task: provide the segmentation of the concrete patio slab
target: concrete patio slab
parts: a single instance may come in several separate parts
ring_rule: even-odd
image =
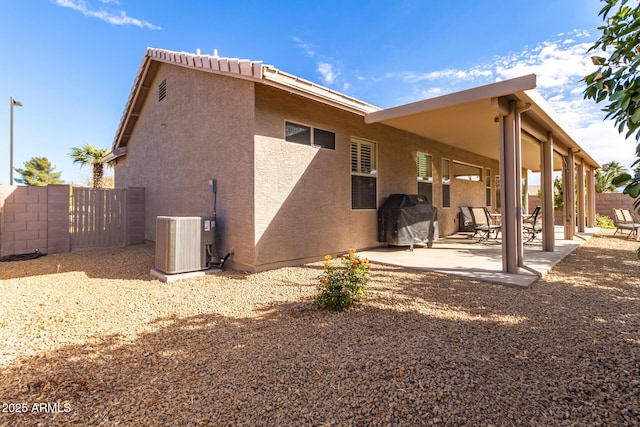
[[[592,236],[598,232],[599,228],[587,229],[584,233],[580,233],[572,240],[563,240],[563,227],[555,226],[555,252],[543,252],[541,242],[534,242],[524,245],[524,266],[518,274],[503,273],[502,268],[502,249],[499,241],[491,241],[487,243],[475,243],[475,240],[455,238],[445,238],[435,241],[432,248],[417,247],[412,251],[405,247],[378,248],[359,252],[358,255],[365,257],[374,262],[420,270],[433,271],[467,277],[495,283],[524,287],[528,287],[546,274],[559,262],[584,243]]]

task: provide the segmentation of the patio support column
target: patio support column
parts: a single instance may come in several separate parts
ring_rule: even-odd
[[[585,215],[585,185],[584,162],[584,158],[580,158],[580,161],[578,165],[577,174],[576,181],[577,179],[577,191],[578,195],[577,206],[577,220],[578,232],[584,232],[586,220]]]
[[[592,167],[588,167],[586,174],[586,200],[587,198],[586,207],[587,212],[586,215],[586,226],[590,228],[595,227],[595,186],[595,181],[594,170]]]
[[[500,117],[500,164],[501,190],[502,228],[502,254],[503,272],[518,274],[519,267],[523,265],[522,254],[522,224],[521,215],[516,213],[521,211],[522,192],[520,184],[521,175],[520,138],[521,133],[520,112],[515,101],[509,101],[508,115]]]
[[[526,169],[522,169],[522,174],[524,177],[524,187],[522,191],[522,202],[523,212],[528,213],[529,213],[529,200],[528,202],[529,196],[529,182],[528,178],[529,178],[528,172],[530,172]]]
[[[563,171],[562,180],[564,212],[564,240],[572,240],[575,235],[575,155],[570,147],[568,150],[568,155],[563,157]]]
[[[541,142],[541,175],[541,186],[542,204],[541,208],[542,220],[542,250],[545,252],[553,252],[555,248],[554,216],[553,161],[553,136],[550,131],[547,135],[547,140]]]

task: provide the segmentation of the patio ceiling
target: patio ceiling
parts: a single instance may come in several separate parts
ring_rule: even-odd
[[[517,101],[518,105],[529,109],[522,114],[522,167],[534,171],[540,171],[540,139],[546,139],[548,131],[553,134],[554,145],[560,153],[566,153],[568,147],[585,159],[585,164],[597,169],[600,165],[580,146],[556,120],[550,108],[542,98],[535,92],[536,76],[533,74],[431,99],[416,102],[370,113],[365,116],[365,123],[380,123],[447,144],[486,157],[499,160],[499,125],[496,119],[500,115],[501,107],[506,101]],[[560,157],[557,153],[554,159],[554,169],[559,170],[562,163]]]

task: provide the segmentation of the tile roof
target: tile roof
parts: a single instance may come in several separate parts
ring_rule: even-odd
[[[270,65],[266,65],[259,61],[244,59],[221,57],[216,54],[201,54],[199,48],[196,53],[180,52],[148,47],[143,58],[134,83],[126,104],[124,112],[114,139],[113,148],[126,145],[141,109],[149,89],[147,79],[150,74],[150,69],[154,70],[158,63],[167,63],[217,74],[223,74],[239,78],[250,80],[282,89],[362,116],[380,110],[378,107],[312,82],[284,72]]]

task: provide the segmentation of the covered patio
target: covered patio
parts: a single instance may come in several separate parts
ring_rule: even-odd
[[[490,249],[446,247],[449,243],[440,242],[433,247],[450,251],[420,258],[421,249],[415,253],[401,252],[403,260],[397,264],[443,271],[450,269],[465,268],[487,280],[503,278],[499,281],[524,286],[536,280],[540,273],[564,257],[582,241],[581,237],[589,236],[595,224],[595,198],[594,173],[600,166],[558,121],[550,107],[536,91],[536,76],[532,74],[443,96],[370,113],[365,116],[365,123],[380,123],[447,144],[495,160],[499,161],[499,198],[493,208],[499,207],[501,215],[501,243]],[[527,212],[527,171],[540,172],[542,232],[541,243],[534,245],[523,245],[522,212]],[[559,227],[554,226],[553,172],[561,172],[564,203],[563,224]],[[366,252],[373,261],[392,263],[398,252],[382,249]],[[491,183],[493,192],[497,183]],[[577,209],[566,209],[573,205]]]
[[[587,227],[583,232],[576,233],[571,240],[563,239],[564,230],[562,226],[554,226],[556,241],[555,250],[551,252],[542,250],[542,242],[536,240],[523,246],[524,266],[516,273],[504,272],[502,268],[502,249],[499,241],[492,240],[487,243],[475,243],[476,240],[461,238],[454,236],[440,239],[434,242],[432,248],[417,247],[412,251],[405,247],[376,248],[357,253],[373,262],[421,270],[432,271],[477,279],[494,283],[523,287],[528,287],[550,271],[554,266],[584,243],[600,229]]]

